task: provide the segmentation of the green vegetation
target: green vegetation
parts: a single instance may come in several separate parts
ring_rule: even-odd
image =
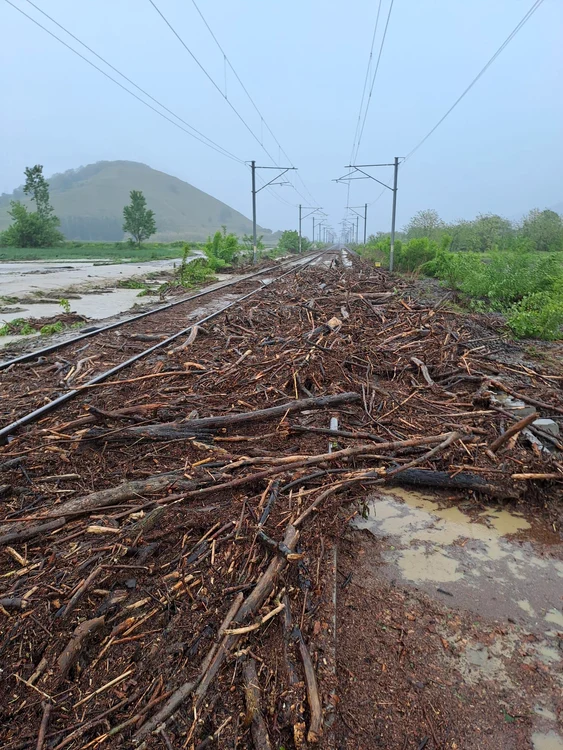
[[[25,336],[33,334],[37,332],[36,329],[31,326],[27,320],[21,318],[17,318],[10,322],[6,323],[0,327],[0,336],[15,335],[20,335]]]
[[[131,203],[123,208],[123,215],[124,219],[123,228],[123,232],[131,234],[138,248],[140,248],[143,241],[156,233],[156,224],[153,211],[147,208],[146,204],[146,200],[142,192],[137,190],[131,190],[130,195]]]
[[[50,335],[64,331],[64,325],[61,320],[51,324],[47,324],[41,327],[39,331],[41,335]]]
[[[71,311],[71,306],[69,300],[65,298],[61,298],[59,301],[59,304],[63,310],[64,314],[69,314]]]
[[[299,253],[299,233],[295,230],[285,230],[282,234],[278,242],[278,249],[284,253]],[[306,237],[301,237],[301,252],[306,253],[310,249],[312,244]]]
[[[244,254],[252,258],[253,250],[253,235],[249,234],[244,234],[242,238],[241,243],[244,249]],[[265,245],[263,241],[263,235],[258,235],[256,244],[257,252],[259,253],[265,250]]]
[[[55,216],[50,201],[48,184],[43,175],[43,168],[41,164],[25,168],[26,181],[22,192],[31,197],[31,201],[35,203],[35,211],[31,211],[19,201],[11,201],[8,213],[14,222],[0,235],[0,246],[17,246],[23,248],[39,248],[48,247],[63,241],[63,236],[57,228],[61,221]]]
[[[181,258],[183,242],[178,241],[171,243],[147,243],[136,249],[130,242],[104,243],[76,242],[65,242],[56,247],[34,248],[0,247],[0,260],[9,261],[106,260],[116,262],[142,262],[154,260],[177,259]]]
[[[222,231],[217,231],[212,237],[208,237],[207,241],[203,246],[203,250],[206,256],[209,267],[212,271],[216,271],[227,266],[231,266],[237,261],[241,251],[241,247],[237,236],[232,233],[227,234],[226,226],[222,226]]]
[[[160,241],[202,241],[226,224],[229,231],[241,236],[252,231],[252,222],[234,209],[184,181],[139,163],[128,161],[103,161],[49,177],[50,196],[55,213],[61,220],[60,229],[68,240],[111,242],[124,240],[122,208],[128,203],[131,189],[141,190],[150,208],[154,211],[158,221],[158,231],[154,238]],[[11,199],[27,204],[29,202],[21,187],[11,194],[0,195],[0,233],[12,222],[8,213]],[[270,231],[259,227],[259,233],[271,237]]]
[[[481,215],[471,222],[464,220],[447,226],[433,210],[419,212],[407,225],[395,245],[395,269],[400,272],[419,272],[442,280],[445,285],[459,293],[461,301],[472,309],[502,312],[514,336],[547,339],[561,338],[563,319],[563,219],[553,211],[532,210],[518,226],[497,215]],[[390,241],[387,235],[371,236],[366,247],[359,248],[360,253],[371,260],[388,264]]]

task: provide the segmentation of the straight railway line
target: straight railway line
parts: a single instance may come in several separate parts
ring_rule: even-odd
[[[0,410],[0,442],[5,443],[19,429],[38,420],[92,386],[102,382],[159,349],[163,349],[182,337],[275,282],[314,263],[327,254],[341,253],[332,247],[261,270],[213,289],[203,291],[164,306],[29,353],[0,364],[3,398]],[[151,346],[139,349],[135,336],[142,338],[159,334],[162,338]],[[283,271],[273,278],[262,280],[257,278],[275,270]],[[202,297],[207,297],[205,309],[199,306]],[[131,349],[136,352],[128,357],[123,357],[124,352],[130,353]]]

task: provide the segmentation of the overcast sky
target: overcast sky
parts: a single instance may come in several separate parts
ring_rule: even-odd
[[[563,201],[563,99],[561,95],[563,11],[562,0],[546,0],[444,123],[401,168],[399,176],[398,226],[420,209],[435,208],[444,219],[470,218],[479,212],[496,212],[514,219],[531,207],[546,207]],[[374,0],[238,0],[196,0],[222,47],[305,184],[336,228],[344,215],[348,188],[331,180],[344,174],[350,157],[378,3]],[[155,114],[73,54],[4,1],[0,0],[2,91],[0,191],[9,192],[22,183],[24,166],[42,162],[47,175],[101,160],[126,159],[142,162],[181,178],[250,216],[250,174],[245,166],[211,150]],[[222,90],[218,92],[147,0],[37,0],[37,5],[190,124],[243,161],[255,159],[259,165],[288,164],[230,70],[226,77],[227,97],[257,136],[255,140],[224,99],[224,60],[191,0],[158,0],[154,1]],[[408,153],[443,115],[533,4],[528,0],[395,0],[358,156],[358,163],[386,162]],[[258,222],[273,229],[296,228],[298,202],[312,204],[301,182],[292,178],[305,200],[289,186],[259,192]],[[391,193],[387,192],[370,207],[368,231],[389,230]],[[380,195],[381,187],[369,179],[351,183],[350,206],[370,203]],[[88,53],[24,0],[10,1],[90,57]],[[380,24],[373,53],[377,56],[391,0],[382,0]],[[379,179],[391,179],[388,170],[372,170]]]

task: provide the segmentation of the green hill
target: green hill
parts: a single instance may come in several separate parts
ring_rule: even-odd
[[[147,206],[155,212],[158,232],[153,241],[203,240],[226,224],[227,230],[239,235],[252,232],[252,221],[232,208],[186,182],[137,162],[125,161],[103,161],[51,176],[49,180],[51,200],[56,214],[61,219],[61,229],[68,240],[111,241],[123,240],[123,208],[128,202],[131,189],[142,190],[147,200]],[[0,232],[7,227],[11,220],[8,214],[10,200],[28,201],[20,187],[13,194],[0,196]],[[258,233],[269,236],[271,231],[260,228]]]

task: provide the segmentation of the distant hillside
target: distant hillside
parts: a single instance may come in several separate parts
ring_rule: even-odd
[[[203,240],[226,224],[227,230],[239,235],[252,232],[252,221],[220,201],[184,181],[136,162],[124,161],[103,161],[51,176],[49,180],[51,200],[56,214],[61,219],[61,228],[68,240],[117,241],[123,239],[123,208],[129,201],[129,194],[132,189],[141,190],[147,199],[147,206],[155,212],[158,233],[152,239],[156,241]],[[28,202],[20,186],[13,194],[0,196],[0,231],[6,228],[11,222],[8,214],[10,199]],[[260,228],[259,233],[269,237],[271,231]]]

